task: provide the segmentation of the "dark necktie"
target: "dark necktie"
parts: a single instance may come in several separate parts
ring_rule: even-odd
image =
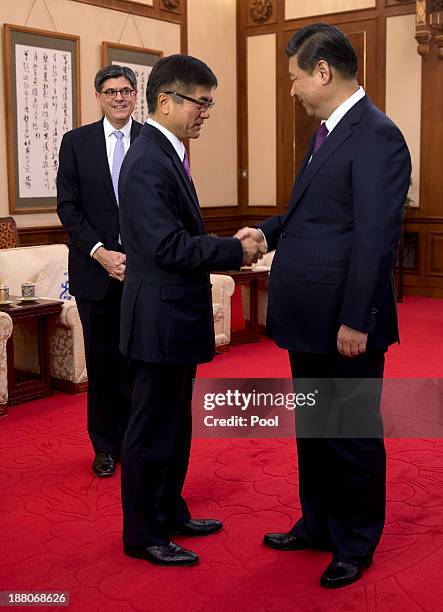
[[[328,130],[325,123],[322,123],[316,131],[315,136],[314,147],[313,145],[312,155],[316,155],[315,154],[319,149],[328,136]]]
[[[183,164],[187,175],[190,181],[191,179],[192,181],[190,166],[189,158],[188,157],[186,151],[185,152],[183,160]]]

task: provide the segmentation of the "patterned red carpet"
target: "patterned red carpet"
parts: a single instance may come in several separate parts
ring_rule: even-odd
[[[319,576],[329,561],[328,553],[271,551],[260,544],[264,531],[288,529],[299,511],[296,490],[297,475],[293,440],[198,440],[194,442],[190,470],[185,493],[194,516],[223,518],[225,530],[208,538],[176,540],[200,553],[201,563],[194,568],[161,568],[123,556],[120,541],[121,521],[119,479],[97,480],[90,472],[91,455],[84,427],[85,397],[58,394],[52,398],[28,403],[10,410],[10,415],[0,421],[0,522],[1,528],[0,591],[70,591],[70,609],[107,612],[146,611],[277,611],[443,612],[443,440],[388,440],[388,512],[387,525],[372,568],[366,572],[361,581],[339,591],[326,591],[318,585]],[[389,351],[387,376],[443,376],[443,300],[410,298],[400,306],[402,345]],[[285,353],[266,340],[257,345],[238,346],[200,369],[200,376],[210,377],[225,376],[288,376],[289,370]]]

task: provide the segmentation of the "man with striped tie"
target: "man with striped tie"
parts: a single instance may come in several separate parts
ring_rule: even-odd
[[[127,555],[164,565],[195,565],[198,555],[171,542],[172,535],[200,536],[212,534],[222,528],[221,522],[213,519],[193,519],[181,493],[187,470],[191,441],[191,410],[192,380],[195,376],[197,363],[211,361],[215,353],[214,332],[209,272],[215,270],[239,269],[242,263],[250,263],[259,256],[258,243],[252,239],[218,238],[206,234],[184,144],[186,138],[198,138],[214,104],[213,93],[218,81],[210,68],[198,59],[183,55],[172,55],[158,61],[151,72],[147,86],[148,120],[124,161],[120,176],[120,227],[127,254],[127,265],[122,304],[121,351],[130,359],[133,376],[133,404],[122,451],[122,497],[124,521],[123,536],[124,550]]]
[[[77,128],[65,134],[61,143],[57,181],[57,212],[69,236],[69,271],[70,293],[75,296],[83,330],[88,378],[88,431],[95,454],[92,470],[99,478],[115,474],[115,462],[120,458],[122,439],[126,427],[130,405],[130,395],[126,361],[119,351],[119,327],[122,284],[125,273],[125,256],[120,235],[118,215],[118,179],[122,162],[129,147],[140,131],[142,125],[131,118],[136,103],[137,85],[135,73],[129,68],[113,64],[99,70],[95,78],[95,97],[104,116],[100,121]]]

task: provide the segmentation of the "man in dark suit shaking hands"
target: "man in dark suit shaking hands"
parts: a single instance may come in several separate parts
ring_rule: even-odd
[[[269,249],[277,248],[270,275],[269,298],[269,329],[278,345],[289,350],[293,379],[318,379],[324,391],[333,388],[332,395],[337,392],[335,379],[368,379],[382,379],[387,346],[398,340],[397,317],[392,273],[394,248],[399,235],[404,201],[409,185],[411,168],[408,150],[402,134],[392,121],[373,105],[357,82],[357,58],[349,41],[338,28],[324,24],[313,24],[298,31],[288,43],[289,71],[292,82],[291,95],[298,98],[308,114],[322,121],[311,142],[293,189],[287,213],[267,220],[258,228],[245,228],[238,233],[239,237],[266,238]],[[326,398],[319,398],[328,428],[297,434],[299,488],[302,516],[288,533],[268,533],[263,541],[267,546],[282,550],[296,550],[313,547],[332,551],[332,561],[320,579],[324,587],[340,587],[359,579],[364,569],[369,566],[383,530],[385,515],[385,477],[386,461],[379,410],[381,386],[378,382],[369,393],[352,402],[351,419],[347,421],[349,404],[335,402],[336,419],[348,436],[327,435],[333,408]],[[312,409],[313,419],[321,416]]]
[[[259,254],[259,243],[248,237],[242,242],[236,238],[216,238],[206,234],[184,144],[186,138],[199,138],[204,123],[210,116],[217,79],[208,66],[196,58],[183,55],[172,55],[158,61],[151,72],[147,86],[148,120],[125,158],[120,177],[120,226],[127,255],[126,275],[122,301],[121,350],[130,359],[133,376],[133,406],[123,445],[122,464],[123,544],[127,555],[164,565],[194,565],[198,560],[198,555],[171,542],[172,535],[200,536],[214,533],[222,527],[221,521],[211,519],[193,519],[182,495],[182,489],[187,470],[191,443],[191,409],[192,383],[198,363],[210,361],[215,353],[214,332],[209,271],[237,269],[244,263],[250,264]]]
[[[129,147],[140,131],[141,125],[131,118],[136,103],[137,85],[135,74],[130,68],[114,65],[100,69],[95,78],[95,96],[104,116],[100,121],[73,130],[65,134],[61,143],[57,181],[57,212],[69,236],[69,269],[70,293],[75,296],[82,325],[88,378],[88,431],[95,453],[92,471],[101,478],[115,474],[115,463],[121,455],[121,446],[130,408],[130,393],[126,362],[119,350],[120,305],[125,268],[125,255],[120,236],[118,213],[118,178],[122,161]]]

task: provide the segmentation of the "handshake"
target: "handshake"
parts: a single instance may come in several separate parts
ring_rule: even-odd
[[[255,228],[245,227],[239,230],[238,230],[234,237],[240,240],[243,248],[243,265],[250,265],[257,262],[268,250],[265,238],[262,232]]]

